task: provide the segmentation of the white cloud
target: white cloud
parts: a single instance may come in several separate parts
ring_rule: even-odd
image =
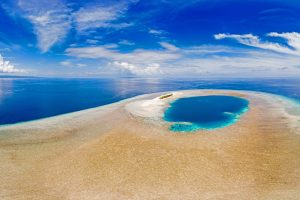
[[[240,43],[245,45],[273,51],[281,53],[296,55],[300,55],[300,52],[278,43],[263,41],[257,36],[250,34],[245,34],[241,35],[235,34],[227,34],[222,33],[214,35],[215,39],[219,40],[228,38],[237,40]],[[284,37],[289,37],[290,39],[290,43],[293,45],[298,42],[295,39],[297,35],[293,35],[293,36],[285,34],[285,35],[275,33],[271,33],[267,35],[269,36]],[[298,41],[299,43],[299,39],[298,37]]]
[[[71,20],[69,15],[69,11],[66,6],[57,0],[48,1],[44,0],[39,1],[25,0],[19,0],[18,4],[20,8],[24,11],[26,17],[34,26],[35,33],[38,39],[38,46],[42,52],[47,52],[53,45],[59,41],[63,40],[69,31],[71,27]]]
[[[123,69],[127,71],[127,70],[131,72],[134,72],[136,70],[136,66],[132,64],[125,62],[114,61],[113,64],[114,65],[121,68],[122,69]]]
[[[118,42],[118,44],[131,46],[134,45],[135,45],[135,43],[131,41],[126,40],[122,40]]]
[[[159,64],[155,63],[151,64],[144,69],[143,68],[144,73],[149,74],[156,74],[160,73],[158,74],[163,74],[163,71],[161,69]]]
[[[3,73],[22,73],[26,71],[20,69],[16,69],[14,65],[12,65],[9,61],[5,60],[4,59],[2,55],[0,53],[0,72]]]
[[[300,54],[300,33],[294,32],[286,33],[282,33],[272,32],[266,35],[269,35],[267,36],[274,37],[280,37],[286,39],[289,46],[290,46],[295,49],[294,50]]]
[[[80,32],[81,32],[92,29],[99,28],[111,28],[118,29],[125,28],[132,25],[131,23],[120,23],[116,22],[127,10],[129,3],[121,2],[118,3],[109,5],[100,5],[102,4],[97,5],[93,5],[80,8],[73,16],[74,16],[74,20],[76,24],[76,29]]]
[[[194,53],[206,55],[207,54],[214,54],[226,52],[227,53],[236,53],[238,51],[239,53],[243,53],[245,51],[241,49],[236,49],[232,47],[217,45],[202,45],[200,46],[192,46],[184,49],[185,53],[192,54],[196,54]]]
[[[175,51],[179,50],[179,48],[172,44],[165,42],[160,42],[160,45],[166,49],[171,51]]]
[[[144,67],[140,67],[133,64],[132,64],[125,62],[114,61],[112,64],[114,66],[119,68],[123,71],[128,72],[131,74],[137,75],[141,75],[145,76],[152,75],[162,74],[163,73],[161,69],[160,70],[160,65],[156,63],[150,64],[148,66]]]
[[[62,61],[61,60],[60,65],[68,67],[73,65],[72,64],[70,61]]]
[[[155,35],[161,35],[166,34],[166,31],[162,30],[153,29],[149,29],[149,33]]]
[[[61,60],[60,65],[67,67],[75,67],[73,66],[81,67],[85,67],[88,65],[84,63],[72,62],[68,60],[64,61],[62,61]]]

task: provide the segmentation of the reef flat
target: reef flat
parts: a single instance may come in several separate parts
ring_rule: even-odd
[[[265,200],[300,199],[300,107],[297,103],[279,96],[263,93],[244,91],[216,90],[187,90],[166,93],[172,94],[160,99],[165,93],[159,93],[144,95],[109,105],[45,119],[0,127],[0,199],[130,199],[260,199]],[[200,130],[190,133],[177,133],[169,130],[170,123],[163,120],[163,115],[170,103],[179,98],[197,96],[202,95],[227,95],[241,97],[249,101],[249,109],[236,123],[220,129],[210,130]]]

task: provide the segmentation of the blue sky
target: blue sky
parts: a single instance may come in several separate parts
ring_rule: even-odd
[[[300,2],[292,0],[197,0],[152,0],[142,1],[136,0],[114,1],[20,0],[1,0],[0,5],[0,74],[12,75],[41,76],[84,77],[144,76],[149,77],[180,76],[203,77],[258,77],[281,76],[300,76]]]

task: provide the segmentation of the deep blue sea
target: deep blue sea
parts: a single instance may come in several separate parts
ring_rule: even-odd
[[[231,89],[261,91],[277,94],[292,98],[300,101],[300,79],[234,79],[175,79],[157,79],[127,78],[105,79],[87,79],[29,78],[0,78],[0,125],[9,124],[43,118],[71,112],[103,105],[118,101],[127,98],[142,94],[172,90],[193,89]]]
[[[248,110],[248,100],[241,98],[232,96],[214,95],[210,95],[206,96],[200,96],[192,97],[180,98],[171,103],[169,108],[165,111],[164,116],[164,120],[171,122],[175,122],[170,126],[170,130],[177,132],[188,131],[194,131],[202,129],[209,129],[209,130],[223,127],[228,126],[236,122],[242,114]]]

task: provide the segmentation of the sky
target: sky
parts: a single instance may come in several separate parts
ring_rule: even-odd
[[[124,1],[98,0],[83,1],[63,0],[1,0],[0,5],[0,75],[42,76],[53,77],[117,77],[121,76],[148,77],[273,77],[300,77],[300,2],[295,0],[143,0],[128,0]]]

